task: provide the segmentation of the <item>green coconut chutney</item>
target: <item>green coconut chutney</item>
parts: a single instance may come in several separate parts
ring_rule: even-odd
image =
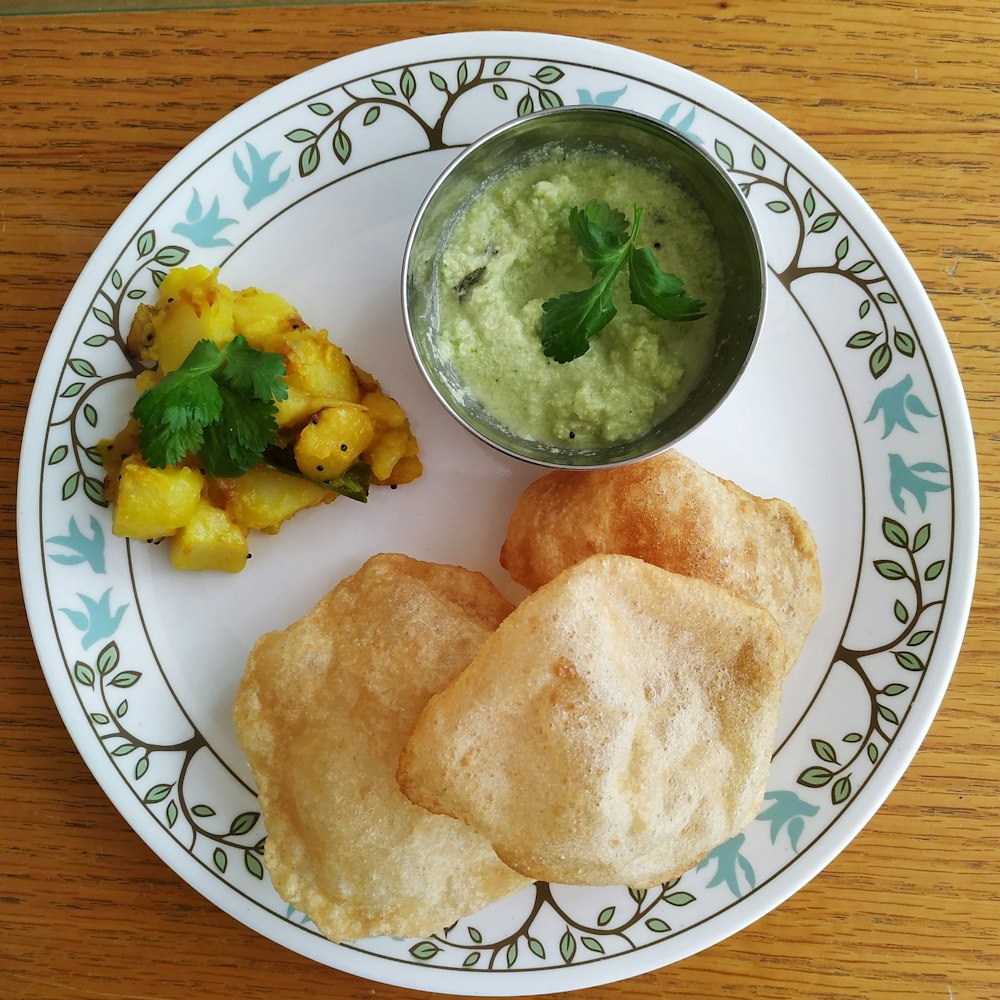
[[[720,252],[710,221],[695,200],[660,169],[604,150],[581,151],[552,146],[498,175],[473,197],[447,236],[438,266],[439,354],[489,414],[519,436],[550,445],[586,448],[635,439],[680,405],[706,369],[713,355],[724,281]],[[594,280],[567,225],[570,209],[593,200],[605,202],[631,219],[636,204],[644,209],[639,245],[652,248],[661,268],[682,278],[687,294],[705,302],[705,317],[689,322],[665,321],[630,301],[627,271],[620,273],[613,288],[617,317],[596,337],[585,355],[563,365],[544,356],[541,343],[542,303],[551,297],[590,286]]]

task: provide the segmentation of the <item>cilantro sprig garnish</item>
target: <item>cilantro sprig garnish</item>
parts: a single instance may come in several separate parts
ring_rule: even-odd
[[[624,214],[592,199],[584,208],[573,207],[569,214],[570,230],[596,281],[589,289],[569,292],[544,301],[541,338],[544,354],[561,364],[571,361],[588,352],[590,340],[608,325],[617,313],[612,294],[614,282],[623,267],[628,266],[630,299],[665,320],[689,321],[704,317],[704,303],[686,295],[683,281],[675,275],[662,271],[651,249],[636,246],[643,210],[635,205],[631,227]]]
[[[150,466],[161,468],[181,462],[187,455],[195,455],[208,475],[226,477],[240,475],[260,461],[266,448],[274,442],[277,430],[275,400],[287,399],[288,391],[284,381],[285,361],[281,354],[253,349],[241,334],[221,348],[211,340],[199,340],[180,367],[168,373],[161,381],[141,394],[132,411],[139,425],[139,443],[142,456]]]

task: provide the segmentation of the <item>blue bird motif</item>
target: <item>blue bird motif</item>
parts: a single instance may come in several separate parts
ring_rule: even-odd
[[[890,486],[890,494],[895,505],[899,510],[905,512],[904,491],[910,493],[916,501],[921,511],[926,509],[928,493],[945,491],[950,488],[948,483],[942,483],[921,477],[916,473],[933,473],[947,474],[948,470],[936,462],[920,462],[908,466],[899,454],[893,453],[889,456]]]
[[[918,396],[910,391],[913,385],[912,376],[907,375],[898,383],[881,391],[876,397],[870,412],[865,422],[871,422],[881,413],[884,421],[882,438],[885,439],[897,425],[910,432],[917,433],[917,429],[908,418],[910,413],[920,416],[931,417],[938,416],[929,410]]]
[[[772,804],[766,808],[757,816],[758,820],[770,822],[771,843],[775,844],[780,833],[785,827],[792,849],[797,852],[799,841],[805,826],[804,817],[811,817],[819,813],[819,807],[800,798],[795,792],[788,791],[766,792],[764,796],[765,801],[770,800]]]
[[[243,200],[244,206],[249,209],[267,197],[277,192],[287,181],[290,175],[290,168],[286,168],[275,178],[271,178],[271,170],[280,153],[275,151],[263,158],[254,145],[247,141],[246,145],[249,163],[249,171],[244,164],[238,152],[233,152],[233,165],[235,173],[247,188],[247,192]]]
[[[110,603],[111,587],[102,594],[101,599],[95,600],[83,594],[77,594],[84,607],[84,611],[65,608],[60,609],[77,629],[83,633],[82,642],[84,649],[90,648],[96,641],[112,636],[119,626],[128,605],[122,605],[112,613]]]
[[[749,888],[754,888],[756,884],[756,875],[751,862],[739,851],[746,839],[742,832],[711,851],[697,866],[697,870],[703,870],[713,859],[717,865],[715,874],[707,884],[709,888],[725,883],[736,898],[742,897],[743,893],[740,887],[740,869]]]
[[[87,562],[95,573],[102,574],[106,572],[105,559],[105,536],[102,528],[96,517],[90,516],[91,537],[86,536],[76,523],[75,517],[71,518],[67,535],[47,538],[46,543],[61,546],[71,551],[64,553],[50,553],[49,558],[54,562],[64,565],[75,565]]]
[[[617,90],[611,91],[604,91],[593,95],[589,89],[582,88],[578,88],[577,93],[580,104],[590,105],[613,106],[627,92],[627,85]]]
[[[204,211],[198,191],[194,188],[186,215],[187,221],[176,224],[172,229],[173,232],[186,237],[197,246],[207,248],[232,245],[231,240],[219,238],[219,233],[224,229],[236,223],[236,219],[220,217],[220,204],[217,196],[208,211]]]
[[[696,116],[696,107],[692,106],[682,119],[673,125],[672,120],[680,109],[682,103],[676,102],[665,110],[661,116],[661,121],[685,135],[694,142],[703,145],[704,139],[690,131]]]

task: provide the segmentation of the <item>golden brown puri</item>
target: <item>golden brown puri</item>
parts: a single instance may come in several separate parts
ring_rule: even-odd
[[[265,864],[280,895],[309,916],[323,934],[336,941],[381,934],[405,936],[432,933],[529,883],[498,861],[488,841],[457,820],[431,814],[407,801],[394,780],[400,750],[428,697],[445,687],[469,662],[512,607],[483,575],[461,568],[421,562],[402,555],[374,556],[291,627],[261,637],[250,656],[234,707],[235,729],[255,775],[267,833]]]
[[[787,654],[785,673],[792,668],[820,611],[821,582],[816,545],[808,525],[791,505],[780,499],[761,499],[703,469],[692,460],[673,450],[645,461],[608,470],[556,472],[541,477],[526,489],[514,509],[500,561],[516,581],[533,591],[572,564],[592,554],[605,552],[631,555],[668,570],[716,583],[770,611],[783,627]]]
[[[526,598],[486,642],[467,668],[427,704],[403,750],[397,779],[406,796],[430,810],[462,819],[492,842],[499,857],[527,877],[572,884],[650,886],[678,876],[752,820],[761,805],[778,716],[784,644],[779,626],[768,612],[714,584],[674,574],[628,556],[598,555],[576,564]]]

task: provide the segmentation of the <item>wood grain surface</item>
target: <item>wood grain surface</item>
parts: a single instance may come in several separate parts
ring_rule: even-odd
[[[307,998],[414,1000],[427,994],[373,984],[310,962],[249,931],[184,884],[125,824],[83,764],[60,721],[38,665],[23,611],[15,549],[15,486],[21,430],[38,363],[63,301],[106,230],[156,170],[218,117],[294,73],[371,45],[423,34],[487,28],[512,28],[582,35],[628,46],[681,64],[749,98],[809,141],[860,191],[906,251],[940,315],[964,381],[977,437],[982,491],[982,548],[971,621],[952,685],[923,747],[887,802],[856,840],[819,876],[782,906],[723,943],[660,971],[585,992],[593,1000],[630,997],[986,999],[1000,997],[1000,612],[998,459],[1000,186],[1000,3],[950,0],[770,0],[605,0],[601,10],[556,0],[534,4],[522,0],[497,7],[486,2],[373,4],[0,18],[0,513],[0,642],[0,998]]]

